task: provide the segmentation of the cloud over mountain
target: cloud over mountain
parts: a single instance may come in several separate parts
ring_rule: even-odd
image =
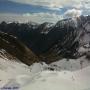
[[[77,17],[81,15],[82,14],[82,10],[72,9],[71,10],[67,10],[64,15],[67,17]]]

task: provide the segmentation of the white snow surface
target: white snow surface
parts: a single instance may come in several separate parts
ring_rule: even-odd
[[[48,65],[44,63],[36,63],[31,66],[30,67],[26,65],[21,63],[22,62],[17,62],[13,60],[11,61],[5,58],[0,58],[0,90],[90,90],[90,63],[84,58],[86,57],[82,57],[79,59],[75,60],[71,60],[67,61],[66,59],[63,59],[59,61],[53,63],[49,65]],[[49,70],[49,68],[53,68],[55,70],[53,71]]]

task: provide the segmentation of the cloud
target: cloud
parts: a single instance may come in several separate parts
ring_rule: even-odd
[[[8,0],[11,1],[18,2],[19,3],[30,4],[43,6],[52,7],[60,7],[61,6],[60,3],[62,3],[62,4],[66,1],[71,1],[69,0],[63,0],[63,2],[62,2],[59,0]]]
[[[64,14],[64,16],[69,17],[77,17],[81,15],[82,14],[82,10],[74,9],[70,9],[72,10],[67,10]]]
[[[64,7],[67,6],[75,7],[80,8],[82,7],[82,0],[9,0],[11,1],[20,3],[29,4],[42,6],[46,7],[50,9],[54,9],[59,10],[59,9]],[[83,1],[84,1],[85,0],[83,0]]]
[[[90,9],[90,0],[8,0],[11,1],[21,3],[28,4],[37,5],[46,7],[50,9],[59,10],[60,8],[67,7],[71,7],[79,9],[83,8],[81,9],[85,8],[83,9]]]
[[[81,10],[83,15],[89,14],[90,16],[90,0],[8,0],[11,1],[19,3],[27,4],[41,6],[45,8],[47,8],[51,10],[55,10],[60,12],[63,13],[65,12],[61,10],[65,9],[63,10],[68,9],[66,10],[71,9],[76,9],[78,12],[78,14],[81,13]]]
[[[90,0],[86,0],[86,1],[82,3],[86,3],[82,5],[84,5],[84,8],[89,9],[90,9]]]
[[[6,20],[7,21],[13,21],[26,22],[31,21],[40,23],[47,22],[54,22],[54,23],[60,20],[64,17],[66,18],[67,17],[76,17],[81,15],[82,14],[86,15],[87,13],[89,16],[90,12],[90,0],[8,0],[11,1],[19,3],[34,5],[41,6],[45,8],[56,10],[56,13],[54,11],[53,14],[48,11],[47,12],[47,13],[41,11],[38,13],[32,13],[16,14],[7,13],[5,14],[6,13],[1,13],[0,16],[0,21]],[[57,15],[60,14],[59,13],[63,15]],[[62,11],[61,9],[62,7]],[[58,14],[56,14],[57,12]]]
[[[19,14],[15,14],[5,13],[1,13],[0,15],[1,19],[0,17],[0,23],[1,21],[5,21],[9,22],[10,20],[10,22],[14,21],[23,22],[27,22],[31,21],[39,23],[48,22],[53,22],[54,23],[62,19],[63,18],[62,15],[53,14],[47,13],[31,13]]]

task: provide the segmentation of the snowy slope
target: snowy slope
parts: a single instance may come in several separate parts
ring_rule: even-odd
[[[0,88],[1,90],[5,90],[5,88],[11,88],[11,90],[15,90],[12,88],[16,88],[16,90],[90,90],[90,63],[83,57],[81,58],[76,60],[72,60],[68,61],[65,59],[59,61],[48,65],[44,63],[36,63],[29,67],[25,65],[20,62],[11,61],[5,58],[0,58]],[[84,60],[83,61],[83,63],[81,66],[80,61]],[[50,68],[53,68],[54,70],[55,71],[51,71]]]
[[[76,60],[71,60],[67,61],[66,59],[61,60],[57,62],[53,63],[49,66],[43,67],[44,69],[48,67],[50,68],[54,68],[55,70],[56,71],[44,70],[43,71],[36,74],[33,78],[34,79],[30,79],[27,84],[27,85],[20,89],[21,90],[90,90],[90,66],[89,67],[90,63],[83,57],[80,58]],[[82,64],[80,63],[83,62]]]
[[[80,70],[76,72],[64,71],[58,72],[54,71],[56,72],[50,71],[44,71],[39,74],[35,77],[34,78],[32,82],[30,79],[29,83],[30,84],[28,84],[23,88],[20,89],[23,90],[85,90],[83,89],[87,90],[85,89],[90,90],[87,88],[90,88],[90,67],[88,67],[82,70]]]
[[[19,62],[19,63],[12,61],[7,60],[9,59],[3,58],[5,59],[0,58],[0,88],[8,83],[8,82],[15,81],[16,78],[20,75],[26,75],[31,74],[28,72],[30,72],[29,68],[25,65]]]

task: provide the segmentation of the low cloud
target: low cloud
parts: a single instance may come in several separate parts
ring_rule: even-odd
[[[51,22],[55,23],[63,18],[62,15],[53,14],[47,13],[32,13],[18,14],[5,13],[1,13],[0,15],[1,19],[0,17],[0,22],[4,21],[11,22],[15,21],[22,22],[27,22],[31,21],[39,23],[47,22]]]
[[[77,17],[81,15],[82,14],[82,10],[74,9],[70,9],[72,10],[67,10],[64,14],[65,17]]]

